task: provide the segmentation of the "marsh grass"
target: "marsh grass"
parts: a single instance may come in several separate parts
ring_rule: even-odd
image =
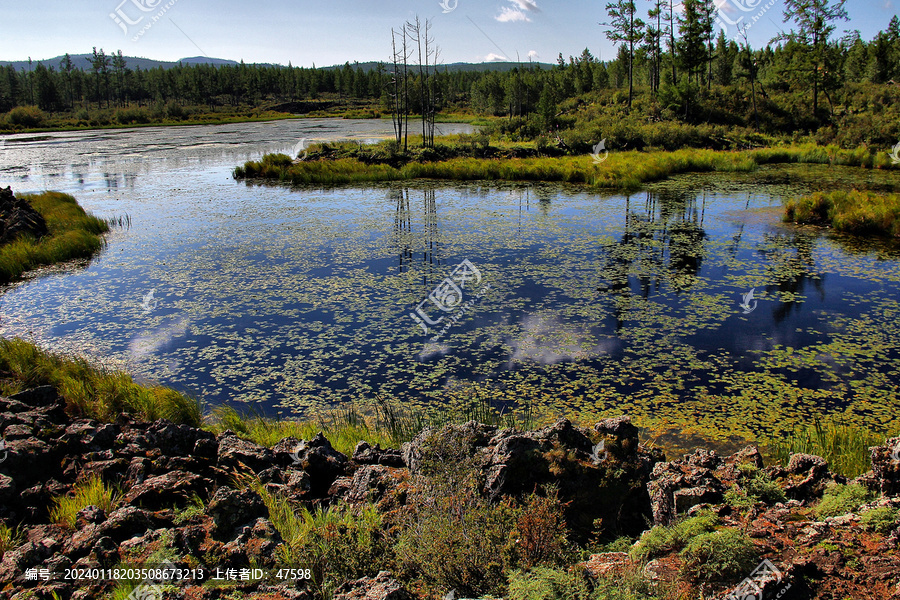
[[[846,190],[839,190],[825,193],[817,193],[789,201],[785,206],[784,221],[832,226],[836,231],[862,235],[868,234],[900,236],[900,194],[882,194],[869,191]]]
[[[260,480],[254,477],[243,476],[235,481],[239,487],[252,489],[261,497],[268,510],[270,520],[285,542],[278,552],[282,564],[288,567],[311,569],[313,586],[319,598],[330,598],[335,587],[342,582],[377,572],[380,566],[386,566],[391,549],[383,532],[381,513],[371,503],[353,507],[343,504],[313,509],[303,506],[296,506],[283,496],[270,492]]]
[[[535,423],[530,404],[527,403],[515,410],[499,409],[491,405],[487,397],[475,394],[462,399],[456,398],[442,404],[428,407],[417,407],[402,405],[379,396],[366,405],[349,405],[322,412],[312,419],[296,420],[268,417],[255,410],[240,411],[231,406],[224,405],[213,409],[205,428],[217,434],[229,429],[241,437],[270,448],[286,437],[310,440],[321,431],[336,450],[351,456],[357,443],[362,441],[388,448],[399,448],[402,443],[410,441],[426,427],[440,428],[447,424],[457,424],[474,421],[499,427],[531,429]]]
[[[7,396],[36,386],[49,385],[54,387],[74,412],[102,421],[111,421],[124,411],[148,422],[164,418],[176,423],[201,426],[202,412],[199,402],[173,389],[160,386],[138,386],[127,373],[93,366],[81,357],[68,357],[44,351],[32,343],[19,339],[0,339],[0,393]]]
[[[0,560],[6,552],[16,548],[24,541],[24,532],[18,527],[11,527],[4,523],[0,523]]]
[[[358,149],[336,143],[311,154],[312,159],[295,164],[285,155],[265,155],[261,161],[249,161],[233,170],[235,179],[273,179],[294,184],[329,184],[408,180],[416,179],[538,181],[576,183],[602,189],[635,189],[646,183],[687,172],[750,172],[765,164],[792,163],[842,165],[868,168],[891,169],[892,165],[887,157],[866,149],[844,150],[832,146],[824,147],[812,145],[743,151],[719,151],[704,149],[682,149],[670,152],[664,151],[641,152],[637,151],[611,152],[606,160],[596,165],[588,155],[556,157],[538,156],[527,158],[489,158],[493,154],[504,154],[501,146],[484,147],[479,152],[485,157],[473,157],[479,144],[457,138],[445,140],[428,153],[402,156],[388,142]],[[381,154],[390,164],[372,163],[373,157]]]
[[[883,444],[886,436],[877,434],[867,429],[833,420],[826,423],[817,418],[808,427],[792,430],[788,437],[780,437],[768,442],[767,453],[774,461],[784,466],[788,464],[791,455],[797,453],[812,454],[824,458],[832,471],[849,478],[855,478],[871,469],[871,454],[868,448]]]
[[[101,509],[107,514],[111,513],[119,504],[121,495],[119,491],[105,484],[97,474],[83,480],[74,486],[74,496],[63,496],[55,498],[50,513],[51,521],[73,528],[75,528],[77,513],[88,506],[96,506]]]
[[[74,197],[57,192],[45,192],[40,194],[24,195],[19,198],[26,200],[43,216],[47,223],[49,235],[37,240],[31,236],[23,236],[0,247],[0,282],[6,282],[21,276],[25,271],[41,266],[54,264],[77,258],[87,258],[103,247],[104,241],[101,235],[109,231],[109,224],[105,221],[87,213],[77,203]]]

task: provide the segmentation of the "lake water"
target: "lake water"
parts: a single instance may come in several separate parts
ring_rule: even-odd
[[[129,215],[132,227],[114,229],[105,250],[87,264],[51,269],[8,288],[0,299],[0,336],[22,336],[54,350],[77,353],[199,396],[210,405],[229,402],[287,416],[378,397],[424,406],[478,393],[500,407],[528,401],[544,415],[598,416],[630,413],[647,426],[722,437],[781,432],[816,415],[831,415],[878,430],[898,430],[900,346],[900,261],[894,248],[876,243],[863,248],[848,239],[780,224],[782,198],[857,177],[857,171],[835,167],[767,167],[754,174],[680,176],[633,194],[599,194],[566,185],[426,182],[321,188],[235,182],[231,168],[266,152],[289,152],[301,138],[372,140],[390,136],[390,122],[325,120],[12,136],[0,150],[0,184],[20,193],[49,189],[72,193],[86,209],[102,217]],[[892,185],[882,174],[871,173],[861,183],[875,189]],[[471,130],[466,126],[440,125],[445,133]]]

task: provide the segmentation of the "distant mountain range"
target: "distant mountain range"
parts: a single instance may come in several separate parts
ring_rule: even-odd
[[[193,57],[185,58],[173,62],[125,56],[128,68],[134,69],[138,67],[144,70],[160,67],[167,69],[183,64],[206,64],[218,66],[229,65],[238,65],[238,62],[232,60],[203,57]],[[452,72],[477,72],[494,71],[505,72],[517,67],[520,63],[510,62],[490,62],[486,63],[453,63],[445,65],[440,65],[441,69]],[[29,71],[36,67],[37,63],[41,63],[46,67],[53,67],[58,69],[63,56],[59,56],[54,58],[42,60],[33,60],[31,65],[26,61],[0,61],[0,67],[11,65],[18,71],[22,70]],[[69,56],[75,67],[85,70],[91,69],[92,54],[74,54]],[[361,63],[350,63],[354,68],[358,67],[367,72],[378,67],[379,62],[373,61]],[[544,69],[550,69],[555,65],[544,63],[527,63],[521,63],[524,67],[532,65]],[[343,68],[342,64],[322,68],[329,69]]]

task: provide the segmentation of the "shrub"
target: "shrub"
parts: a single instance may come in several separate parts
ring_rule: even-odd
[[[692,539],[700,535],[713,531],[721,521],[716,515],[708,511],[702,511],[696,516],[685,519],[670,526],[657,525],[650,530],[644,533],[630,552],[632,560],[636,562],[645,562],[650,559],[668,552],[681,549]]]
[[[836,484],[828,487],[825,491],[822,499],[816,507],[814,512],[818,519],[822,519],[851,513],[867,502],[872,499],[873,495],[868,489],[859,484],[840,485]]]
[[[690,540],[680,554],[683,560],[682,575],[688,579],[706,581],[732,581],[748,575],[759,561],[759,555],[751,539],[744,533],[735,529],[724,529],[715,532],[703,533]]]
[[[107,486],[98,475],[93,475],[74,485],[72,496],[63,496],[54,499],[50,515],[51,521],[70,527],[75,527],[77,513],[88,506],[95,506],[103,510],[108,514],[120,503],[120,494],[112,488]]]
[[[509,600],[589,600],[591,596],[588,584],[582,571],[567,570],[539,567],[527,572],[515,571],[510,575],[508,596]]]
[[[36,106],[21,106],[13,108],[8,114],[7,117],[8,122],[13,125],[17,125],[28,128],[40,127],[46,119],[47,115]]]
[[[737,484],[727,491],[725,497],[726,503],[736,508],[749,508],[759,501],[768,504],[786,501],[786,495],[779,485],[775,482],[763,471],[752,465],[740,465],[741,474]]]
[[[898,526],[898,517],[900,517],[900,512],[895,508],[888,506],[882,506],[867,511],[862,514],[860,518],[860,522],[864,529],[878,533],[887,534]]]
[[[556,490],[552,490],[549,494],[543,497],[534,493],[529,495],[518,517],[514,533],[515,542],[511,550],[510,561],[518,567],[527,570],[540,565],[547,566],[561,566],[569,563],[573,554],[571,546],[566,537],[567,531],[563,510],[563,505],[559,500]]]

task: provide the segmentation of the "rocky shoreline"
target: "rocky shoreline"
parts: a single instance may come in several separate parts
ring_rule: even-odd
[[[569,539],[585,548],[591,539],[638,538],[645,530],[707,511],[727,527],[746,533],[753,541],[755,554],[778,571],[759,586],[764,597],[900,600],[900,521],[874,532],[860,525],[867,511],[900,509],[900,462],[891,457],[900,437],[872,450],[873,470],[854,481],[872,495],[855,511],[819,520],[813,510],[830,485],[851,483],[830,472],[823,458],[795,454],[787,467],[764,467],[761,453],[752,446],[725,458],[704,449],[668,462],[661,452],[638,444],[637,430],[626,417],[604,420],[588,430],[564,420],[534,432],[505,430],[474,423],[423,431],[401,450],[381,449],[360,441],[351,457],[335,451],[321,433],[312,440],[285,439],[268,449],[227,432],[218,434],[162,420],[144,424],[123,413],[113,424],[68,416],[66,404],[52,387],[41,387],[0,399],[0,426],[6,447],[0,454],[0,519],[8,529],[20,531],[4,549],[0,566],[0,599],[78,599],[111,597],[121,582],[103,576],[124,565],[160,566],[152,563],[162,544],[170,550],[167,567],[190,575],[143,587],[146,598],[257,598],[314,600],[318,596],[300,566],[283,563],[284,540],[260,494],[239,482],[248,477],[299,508],[370,504],[384,515],[404,514],[419,483],[465,462],[474,470],[480,497],[496,505],[541,490],[552,490],[559,500]],[[680,589],[691,597],[724,598],[747,575],[721,580],[686,577],[684,557],[673,551],[639,562],[633,552],[596,552],[573,566],[592,581],[638,571],[653,585]],[[407,600],[425,594],[398,576],[371,565],[372,572],[331,589],[332,599]],[[93,476],[122,490],[118,504],[108,512],[97,506],[82,507],[71,525],[50,520],[55,499],[72,495],[79,482]],[[771,492],[735,507],[735,493],[752,489],[750,476],[771,483]],[[210,581],[217,570],[235,575],[213,585]],[[268,575],[258,580],[241,579],[242,571],[254,579],[254,569]]]

